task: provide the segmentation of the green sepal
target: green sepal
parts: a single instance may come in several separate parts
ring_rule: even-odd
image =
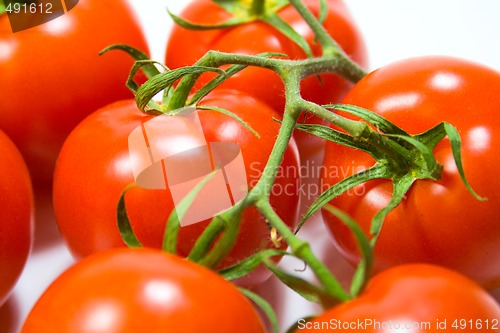
[[[219,240],[215,243],[213,247],[198,263],[203,266],[213,269],[215,269],[229,253],[232,249],[235,243],[236,243],[236,239],[240,230],[242,212],[237,212],[233,215],[229,215],[229,219],[223,219],[226,226],[224,232]]]
[[[374,258],[373,253],[373,249],[368,239],[360,227],[353,218],[344,212],[337,208],[328,204],[322,208],[336,217],[348,227],[355,237],[361,253],[362,258],[356,269],[351,283],[350,292],[351,299],[357,297],[364,289],[372,274]]]
[[[209,174],[202,179],[179,203],[172,211],[168,219],[167,225],[165,229],[162,245],[162,250],[171,253],[176,254],[177,248],[177,241],[178,235],[180,228],[180,222],[183,218],[193,203],[197,196],[206,184],[215,176],[216,172],[214,171]]]
[[[386,165],[377,163],[371,168],[355,174],[342,180],[329,188],[325,191],[312,203],[296,229],[295,233],[297,233],[308,219],[330,201],[356,186],[373,179],[386,179],[391,178],[391,174]]]
[[[219,274],[223,276],[227,280],[232,280],[240,278],[245,276],[254,270],[260,265],[267,259],[278,256],[283,256],[289,254],[285,251],[278,250],[272,249],[267,249],[259,252],[243,260],[232,266],[218,271]]]
[[[184,76],[192,74],[200,74],[206,72],[210,72],[225,73],[218,68],[201,66],[187,66],[168,71],[155,76],[150,79],[139,88],[135,97],[136,103],[139,109],[144,110],[147,105],[156,94],[165,89],[170,89],[176,81]]]
[[[373,218],[371,223],[371,227],[370,231],[373,236],[371,241],[374,246],[379,236],[382,229],[383,223],[388,214],[398,206],[402,202],[411,186],[417,180],[413,175],[408,174],[401,177],[395,177],[392,182],[393,182],[393,191],[391,199],[387,206],[381,209]]]
[[[211,221],[207,228],[206,227],[201,235],[196,241],[187,258],[189,261],[198,262],[205,256],[212,246],[216,240],[224,231],[226,227],[225,222],[217,216],[214,216]]]
[[[139,89],[139,84],[135,83],[134,79],[138,71],[141,69],[146,73],[146,68],[150,68],[151,66],[155,68],[154,64],[159,64],[163,66],[162,64],[154,60],[148,59],[144,60],[136,60],[129,73],[129,74],[126,85],[134,94],[135,95],[136,94],[138,89]],[[148,79],[153,77],[149,75],[155,71],[149,70],[147,72]],[[156,70],[157,73],[152,76],[154,76],[160,74],[160,72]],[[169,69],[165,67],[165,71]]]
[[[140,50],[131,46],[124,44],[114,44],[102,50],[98,55],[102,55],[110,51],[117,50],[125,52],[132,57],[135,61],[129,73],[126,83],[127,88],[136,96],[139,89],[139,85],[134,80],[137,73],[141,68],[148,79],[160,74],[160,72],[155,65],[159,65],[168,71],[168,68],[159,62],[150,59],[149,56]],[[150,100],[147,105],[148,109],[154,112],[147,112],[149,113],[163,114],[162,108],[154,101]]]
[[[141,247],[143,246],[136,236],[131,226],[129,218],[126,210],[125,199],[125,195],[128,190],[136,184],[130,184],[123,190],[120,196],[117,206],[117,222],[119,231],[122,239],[127,246],[131,248],[136,247]]]
[[[215,24],[210,24],[206,25],[188,21],[174,14],[167,9],[168,13],[176,24],[186,29],[195,30],[209,30],[222,29],[239,25],[262,19],[262,17],[270,14],[275,13],[288,4],[288,0],[268,0],[264,2],[262,8],[257,9],[246,1],[224,0],[211,0],[216,4],[227,12],[232,15],[229,19],[223,22]]]
[[[296,127],[299,130],[316,136],[343,146],[356,149],[367,153],[373,156],[372,152],[370,150],[370,145],[366,142],[360,141],[355,139],[350,135],[327,126],[314,124],[297,124]]]
[[[389,134],[385,136],[397,138],[401,140],[405,141],[415,148],[420,154],[418,155],[422,157],[425,164],[425,168],[421,172],[421,174],[413,175],[417,178],[420,178],[436,180],[440,179],[441,176],[442,166],[438,164],[434,156],[431,148],[430,148],[415,137],[410,136],[398,135],[391,135]]]
[[[235,17],[231,18],[224,22],[218,24],[210,25],[197,24],[193,22],[190,22],[174,14],[167,9],[168,13],[175,23],[180,26],[186,29],[193,30],[209,30],[222,29],[230,27],[239,25],[253,21],[256,18],[250,17],[243,17],[239,18]]]
[[[481,201],[485,201],[488,199],[478,195],[472,188],[467,179],[464,172],[461,153],[461,140],[460,135],[457,129],[452,125],[448,123],[444,122],[443,125],[447,135],[450,141],[455,162],[458,171],[464,184],[468,190],[477,200]]]
[[[287,23],[275,12],[272,12],[262,17],[262,20],[270,25],[282,33],[282,34],[295,43],[304,51],[308,58],[312,58],[313,54],[311,49],[308,43],[303,36],[302,36]]]
[[[409,134],[405,131],[396,125],[377,114],[373,112],[363,108],[354,105],[344,104],[329,104],[323,106],[324,108],[331,109],[348,113],[358,117],[364,120],[369,124],[370,124],[380,131],[387,134],[394,134],[398,135],[409,136]]]
[[[443,123],[442,123],[425,132],[417,135],[414,137],[432,150],[436,147],[436,145],[446,137],[446,130],[445,132]]]
[[[241,222],[241,218],[243,211],[242,201],[228,210],[214,217],[196,241],[188,256],[188,260],[192,261],[209,268],[214,269],[219,263],[229,252],[235,243]]]
[[[322,25],[326,19],[328,15],[328,5],[327,0],[319,0],[320,2],[320,10],[318,20]]]
[[[203,266],[207,267],[214,270],[229,253],[235,244],[241,224],[242,210],[235,206],[230,210],[225,212],[217,216],[216,218],[222,221],[225,226],[224,231],[220,238],[214,244],[210,250],[198,263]]]
[[[262,8],[257,9],[247,1],[223,0],[211,0],[233,16],[227,20],[217,24],[212,24],[206,25],[188,21],[174,14],[167,9],[168,13],[176,24],[186,29],[195,30],[209,30],[222,29],[248,23],[259,20],[267,23],[279,31],[285,36],[298,45],[305,53],[309,58],[314,57],[311,48],[306,40],[277,14],[278,11],[290,3],[286,0],[269,0],[263,1]],[[322,14],[326,17],[324,13]]]
[[[138,70],[144,67],[148,67],[152,64],[160,64],[159,62],[152,60],[137,60],[132,67],[128,77],[126,85],[132,92],[136,97],[138,91],[140,87],[134,80],[136,74],[137,74]],[[159,105],[154,100],[150,100],[147,105],[147,108],[144,110],[148,113],[152,113],[158,115],[164,114],[163,108]],[[165,89],[167,96],[169,89]],[[164,68],[167,70],[169,68]],[[159,73],[155,75],[157,75],[161,72],[157,72]]]
[[[329,305],[337,303],[337,300],[332,300],[332,296],[322,289],[312,284],[307,281],[296,276],[294,276],[284,271],[277,267],[274,263],[269,260],[264,260],[263,262],[266,267],[283,283],[302,297],[308,301],[324,305],[325,303]]]
[[[208,110],[218,112],[228,116],[232,118],[248,130],[256,137],[260,139],[260,134],[255,130],[246,122],[238,116],[230,111],[226,109],[215,106],[207,106],[203,105],[201,106],[197,106],[197,109],[204,110]]]
[[[289,4],[289,0],[261,0],[261,3],[259,3],[254,0],[249,1],[247,0],[211,0],[216,4],[235,17],[241,17],[252,16],[269,13],[276,12]],[[256,10],[254,4],[258,4],[257,8],[263,6],[262,10]],[[252,5],[249,5],[249,2],[252,2]]]
[[[129,45],[123,44],[115,44],[105,48],[99,52],[99,55],[102,55],[110,51],[115,50],[119,50],[124,52],[131,56],[134,60],[138,61],[143,60],[151,60],[149,56],[145,53],[140,50]],[[142,69],[147,77],[150,78],[161,73],[152,62],[150,65],[143,66]],[[161,63],[154,62],[160,65],[165,68]]]
[[[444,137],[448,136],[450,142],[455,163],[460,176],[468,191],[478,200],[483,201],[487,200],[487,198],[482,197],[474,191],[467,179],[464,171],[461,152],[462,147],[460,135],[457,129],[449,123],[443,122],[429,130],[416,136],[415,137],[432,151],[435,147]]]
[[[260,296],[253,292],[247,289],[243,288],[238,288],[243,295],[244,295],[259,307],[264,313],[268,319],[271,325],[272,329],[274,333],[279,333],[279,329],[278,318],[272,306],[264,299]]]

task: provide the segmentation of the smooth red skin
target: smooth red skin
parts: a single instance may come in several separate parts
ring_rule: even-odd
[[[252,305],[234,286],[213,272],[175,256],[151,249],[114,249],[86,258],[65,272],[49,287],[36,304],[27,319],[22,330],[23,333],[64,332],[78,333],[99,332],[113,333],[142,332],[176,332],[181,333],[210,332],[231,333],[235,332],[250,333],[265,333],[261,320]]]
[[[14,286],[22,272],[32,246],[33,226],[33,196],[31,183],[28,170],[20,153],[10,139],[0,130],[0,306],[5,303]]]
[[[454,321],[461,319],[477,321],[482,319],[483,329],[466,329],[462,331],[471,332],[492,332],[491,326],[487,331],[485,321],[488,320],[490,325],[493,319],[500,319],[500,307],[490,295],[471,280],[453,271],[437,266],[421,264],[410,264],[396,267],[381,273],[373,278],[369,283],[365,291],[357,298],[327,311],[312,321],[313,324],[337,320],[349,323],[363,322],[367,319],[381,323],[397,322],[422,323],[430,322],[430,329],[419,329],[411,330],[412,333],[436,333],[446,331],[455,331],[452,327]],[[348,332],[389,332],[389,330],[376,329],[372,327],[364,327],[364,329],[353,329]],[[443,322],[447,321],[447,330],[437,327],[436,322]],[[331,332],[334,330],[318,329],[313,332]],[[314,331],[303,328],[300,332]]]
[[[222,30],[195,31],[176,26],[172,29],[167,46],[166,63],[170,68],[174,68],[191,65],[209,50],[247,54],[255,54],[269,52],[285,53],[292,59],[303,59],[307,56],[298,46],[275,29],[262,22],[253,22],[248,24]],[[226,81],[222,86],[228,88],[240,90],[255,96],[274,108],[279,113],[283,113],[285,103],[284,88],[279,76],[270,70],[253,67],[249,67]],[[325,28],[349,56],[364,68],[367,64],[367,57],[364,42],[344,3],[338,0],[329,0],[329,13],[324,23]],[[316,76],[308,78],[302,82],[301,91],[303,97],[320,105],[338,102],[344,97],[353,84],[335,74],[321,75],[321,83]],[[200,24],[215,24],[225,21],[228,17],[228,13],[209,0],[197,0],[190,3],[180,15],[186,20]],[[314,34],[293,7],[289,5],[279,11],[279,15],[307,40],[316,56],[321,54],[321,47],[314,42]],[[296,136],[300,150],[313,150],[322,142],[316,137],[298,132]],[[304,3],[317,15],[319,11],[319,0],[305,0]],[[307,116],[306,122],[325,123],[318,118]],[[214,75],[203,75],[198,84],[206,82]]]
[[[60,230],[74,256],[81,257],[110,248],[124,246],[118,231],[116,219],[116,207],[121,193],[127,185],[134,181],[128,156],[128,137],[132,130],[151,118],[138,110],[133,101],[124,101],[113,104],[94,113],[81,123],[66,140],[57,163],[54,185],[54,204],[56,219]],[[266,164],[280,125],[271,118],[279,116],[269,107],[251,97],[239,92],[223,90],[213,92],[201,102],[205,105],[215,105],[230,110],[248,123],[262,136],[260,140],[233,119],[219,113],[200,110],[199,114],[207,142],[233,142],[240,145],[249,182],[255,182]],[[166,222],[174,206],[169,190],[150,190],[134,187],[125,196],[127,211],[136,235],[144,245],[159,248],[163,238]],[[268,226],[255,208],[249,208],[244,214],[237,244],[221,265],[227,266],[251,255],[260,248],[272,248]],[[289,183],[294,195],[271,195],[271,203],[287,224],[293,226],[297,218],[300,182],[291,172],[277,179],[277,186],[285,187]],[[178,251],[183,256],[187,255],[198,237],[208,225],[208,221],[182,227],[180,231]],[[282,167],[298,169],[298,155],[293,140],[286,152]],[[271,275],[265,270],[260,270],[250,275],[244,284],[257,284]],[[257,163],[251,168],[251,163]]]
[[[355,86],[343,102],[358,105],[377,112],[414,135],[445,121],[455,125],[460,132],[463,145],[463,163],[467,177],[473,188],[482,196],[489,199],[485,202],[476,201],[463,185],[453,161],[451,149],[448,140],[439,144],[434,151],[437,161],[445,166],[440,181],[416,181],[399,207],[388,216],[375,249],[377,270],[404,263],[424,262],[442,265],[461,272],[491,290],[500,286],[500,225],[498,221],[500,210],[500,179],[496,174],[500,168],[500,122],[497,116],[500,110],[497,100],[500,95],[500,74],[494,70],[462,60],[448,57],[420,57],[393,63],[369,74]],[[368,234],[370,222],[375,213],[389,201],[392,191],[392,186],[389,181],[372,181],[349,192],[354,195],[343,195],[331,203],[350,213]],[[332,175],[323,178],[324,185],[331,185],[340,179],[334,175],[334,170],[351,174],[357,167],[369,167],[375,162],[366,154],[332,144],[327,144],[324,166],[331,168]],[[322,212],[340,250],[352,262],[356,262],[358,258],[355,241],[348,230],[328,213]],[[446,91],[442,90],[431,84],[431,78],[441,74],[441,83],[445,74],[456,76],[457,86]],[[492,134],[490,142],[484,144],[484,149],[477,149],[473,144],[481,142],[470,137],[474,129],[481,126]],[[411,99],[394,99],[399,94],[410,94]]]
[[[81,0],[76,7],[63,16],[43,25],[13,34],[6,15],[0,16],[0,45],[7,47],[0,58],[0,70],[2,77],[0,88],[3,97],[0,106],[0,126],[12,139],[19,148],[25,159],[35,184],[51,184],[56,158],[65,139],[74,127],[90,113],[114,101],[132,97],[125,85],[133,60],[123,52],[115,51],[101,57],[97,54],[108,45],[119,43],[126,43],[147,52],[147,44],[132,13],[123,0]],[[49,32],[48,28],[60,23],[65,28],[57,32]]]

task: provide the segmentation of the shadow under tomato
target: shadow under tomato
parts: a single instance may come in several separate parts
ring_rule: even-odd
[[[316,212],[304,226],[299,236],[308,240],[316,256],[322,261],[341,284],[347,290],[350,285],[352,277],[354,273],[354,269],[338,251],[330,234],[326,227],[322,217],[321,212]]]
[[[276,313],[279,319],[283,311],[283,303],[284,295],[285,291],[280,281],[273,276],[265,282],[252,290],[254,292],[266,300],[272,307]],[[255,306],[266,326],[268,332],[272,332],[272,328],[270,323],[265,314],[258,306]]]
[[[40,252],[62,242],[62,238],[58,230],[55,220],[52,197],[52,188],[48,187],[36,189],[34,194],[35,198],[35,235],[34,239],[33,252]]]
[[[498,288],[490,292],[491,294],[497,302],[498,303],[500,304],[500,288]]]
[[[1,308],[0,306],[0,332],[5,333],[17,333],[16,329],[20,324],[19,319],[20,315],[19,310],[19,305],[14,295],[13,294]]]

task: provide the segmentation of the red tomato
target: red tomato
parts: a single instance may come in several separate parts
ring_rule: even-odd
[[[454,124],[460,132],[463,145],[463,162],[466,174],[473,188],[488,201],[483,202],[476,200],[467,190],[461,180],[454,162],[450,145],[447,140],[438,144],[434,151],[437,161],[444,166],[441,181],[416,181],[399,207],[388,215],[375,249],[377,266],[381,269],[398,264],[412,262],[425,262],[443,265],[463,273],[487,288],[500,287],[500,225],[498,221],[500,210],[500,178],[497,174],[500,164],[500,122],[497,115],[500,111],[499,105],[496,101],[500,93],[500,74],[494,70],[462,60],[448,57],[420,57],[393,63],[369,74],[355,86],[343,102],[367,108],[385,117],[412,134],[418,134],[444,121]],[[331,203],[350,213],[368,233],[370,222],[375,213],[388,203],[392,192],[392,184],[386,180],[369,182],[350,191]],[[326,172],[323,182],[330,185],[360,168],[370,167],[375,162],[367,154],[343,148],[335,144],[328,144],[324,163]],[[349,231],[328,213],[324,212],[324,217],[341,251],[352,261],[357,261],[356,244]]]
[[[231,284],[209,270],[175,256],[150,249],[116,249],[94,255],[78,263],[60,276],[47,290],[38,301],[29,315],[22,329],[22,333],[65,332],[77,333],[82,332],[166,332],[189,333],[193,332],[248,333],[256,333],[265,331],[258,315],[247,299]]]
[[[132,14],[124,1],[120,0],[103,1],[99,0],[82,0],[67,14],[43,25],[13,34],[6,15],[0,16],[0,71],[2,75],[0,82],[0,90],[5,97],[0,104],[0,127],[11,137],[22,153],[30,170],[34,183],[49,184],[52,180],[55,162],[59,151],[66,137],[75,126],[89,114],[98,108],[117,100],[131,97],[125,85],[129,70],[133,63],[129,56],[118,52],[99,57],[98,52],[111,44],[118,43],[126,43],[146,51],[147,47],[145,40]]]
[[[297,45],[277,30],[265,23],[257,21],[250,23],[222,30],[194,31],[175,26],[171,33],[167,48],[166,63],[171,69],[192,64],[210,50],[247,54],[270,52],[286,53],[291,59],[303,59],[307,56]],[[272,107],[279,113],[283,113],[285,103],[284,88],[279,76],[270,70],[252,67],[248,68],[229,79],[221,86],[243,91],[260,99]],[[362,66],[366,66],[367,60],[364,42],[347,9],[341,0],[328,0],[329,10],[324,26],[330,34],[353,60]],[[346,94],[352,86],[348,81],[334,74],[323,74],[320,81],[317,77],[306,78],[302,84],[301,91],[304,98],[319,104],[339,102]],[[211,1],[207,0],[195,0],[187,6],[180,17],[198,24],[218,24],[228,19],[228,13]],[[314,34],[294,8],[290,4],[278,12],[280,17],[302,35],[311,47],[315,55],[321,55],[321,48],[314,40]],[[321,141],[312,136],[299,132],[297,138],[300,150],[310,151],[317,147]],[[319,11],[319,0],[305,0],[304,2],[310,10],[317,15]],[[200,85],[213,76],[205,75],[200,80]],[[320,119],[306,119],[310,122],[323,123]]]
[[[430,333],[460,331],[467,332],[493,332],[498,330],[500,326],[500,307],[489,294],[470,280],[455,272],[436,266],[419,264],[395,267],[376,276],[369,283],[366,290],[357,298],[325,312],[311,322],[299,321],[299,332],[328,332],[340,330],[352,332],[407,332],[418,333],[423,332]]]
[[[32,245],[33,223],[33,194],[28,170],[21,155],[10,139],[0,130],[0,252],[0,306],[5,302],[21,273],[28,257]]]
[[[57,163],[54,185],[54,204],[56,219],[62,234],[74,255],[80,257],[117,246],[124,246],[118,231],[116,217],[116,207],[121,193],[128,184],[134,182],[128,150],[128,136],[134,129],[152,118],[138,110],[133,101],[123,101],[104,108],[91,115],[75,129],[65,142]],[[210,94],[202,101],[202,105],[216,105],[231,111],[249,124],[261,135],[260,140],[231,117],[216,112],[199,110],[199,115],[207,142],[232,142],[240,146],[246,168],[248,183],[253,184],[258,179],[267,161],[279,129],[279,124],[271,119],[277,116],[271,108],[251,97],[236,91],[221,90]],[[134,187],[126,193],[125,202],[132,226],[138,238],[144,245],[159,248],[161,244],[166,222],[174,206],[170,190],[153,190]],[[286,152],[282,165],[283,169],[271,196],[271,203],[282,218],[292,227],[297,217],[300,184],[293,171],[298,169],[298,157],[293,140]],[[237,244],[222,265],[227,266],[253,254],[259,248],[272,247],[269,229],[263,217],[253,207],[245,211]],[[198,237],[208,225],[208,221],[182,227],[180,231],[178,251],[183,256],[187,255]],[[255,283],[268,277],[269,273],[264,270],[250,279]]]

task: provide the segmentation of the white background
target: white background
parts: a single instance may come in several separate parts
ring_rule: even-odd
[[[418,55],[437,54],[457,56],[476,61],[500,70],[500,0],[405,0],[346,0],[349,7],[365,38],[368,48],[371,68],[374,69],[396,60]],[[0,310],[0,333],[17,333],[20,325],[34,303],[52,281],[73,261],[58,236],[50,209],[50,194],[41,194],[38,199],[47,203],[39,205],[44,211],[38,213],[37,227],[44,229],[43,237],[37,233],[34,250],[22,276],[18,283],[12,296],[5,306]],[[130,0],[142,23],[151,47],[152,58],[163,62],[167,35],[172,23],[165,12],[165,5],[177,14],[189,1],[159,0]],[[279,284],[272,280],[260,289],[277,308],[283,329],[302,316],[311,314],[318,310],[282,288]],[[311,240],[319,256],[325,259],[341,277],[347,277],[352,270],[335,252],[330,241],[326,236],[321,221],[315,220],[305,235]],[[300,269],[302,265],[296,262],[287,262],[288,267]]]

